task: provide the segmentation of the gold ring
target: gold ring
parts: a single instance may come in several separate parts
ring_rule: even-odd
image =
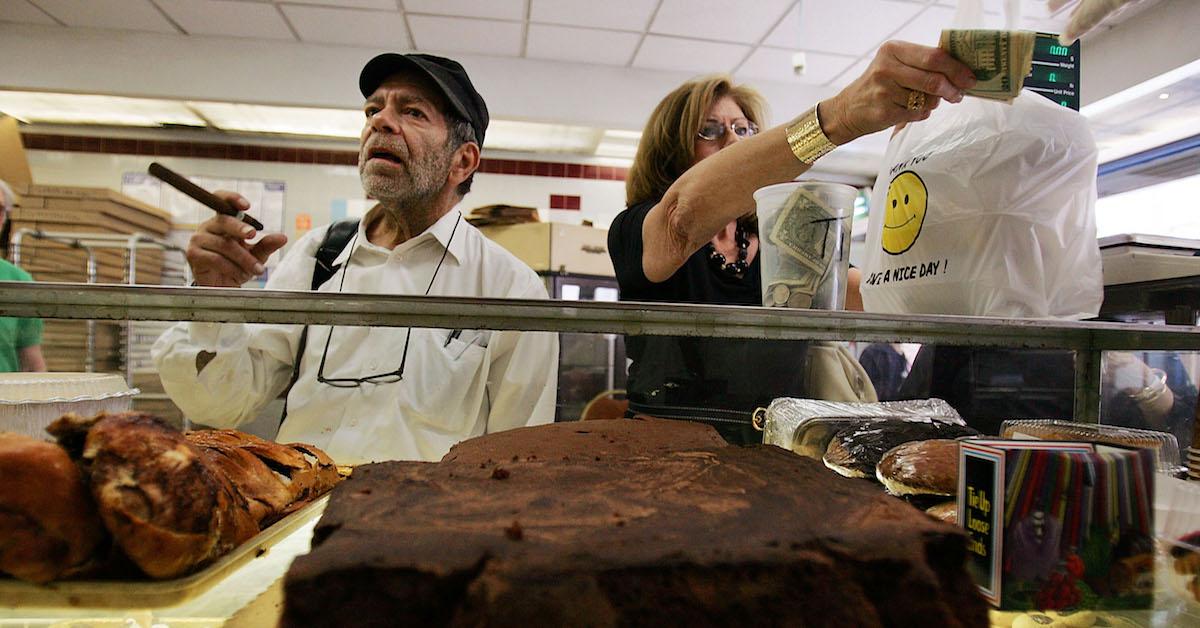
[[[924,108],[926,101],[926,96],[924,92],[913,90],[908,94],[907,105],[907,109],[911,111],[917,111]]]

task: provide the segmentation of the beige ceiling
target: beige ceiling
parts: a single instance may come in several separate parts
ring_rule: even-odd
[[[833,94],[861,73],[880,44],[890,38],[935,44],[939,30],[952,24],[956,0],[0,0],[0,88],[355,109],[361,103],[354,82],[362,63],[380,50],[440,52],[463,60],[497,118],[582,125],[598,128],[639,129],[658,98],[685,79],[704,73],[729,72],[763,91],[778,122]],[[1163,30],[1191,28],[1170,22],[1170,15],[1195,15],[1195,0],[1145,0],[1105,23],[1106,30],[1127,20],[1138,27],[1124,30],[1155,34],[1092,53],[1084,40],[1084,102],[1113,93],[1137,81],[1138,72],[1161,72],[1200,57],[1195,38],[1158,36]],[[1065,24],[1070,8],[1049,15],[1045,0],[1011,0],[1022,8],[1017,27],[1055,32]],[[881,135],[864,139],[838,153],[880,156],[887,139]],[[983,26],[1003,26],[1005,0],[984,0]],[[1131,19],[1158,5],[1166,25]],[[806,54],[806,72],[798,76],[792,70],[792,55],[800,50]],[[1102,86],[1104,91],[1089,99],[1088,88]]]
[[[693,73],[730,72],[746,80],[762,80],[793,84],[835,86],[845,84],[883,41],[896,37],[924,43],[936,42],[938,31],[953,21],[954,0],[298,0],[6,0],[0,3],[0,21],[71,28],[116,29],[195,37],[216,36],[559,61],[639,69]],[[1055,30],[1064,24],[1065,12],[1049,16],[1044,0],[1021,0],[1020,28]],[[1002,25],[1002,0],[985,0],[987,25]],[[792,70],[791,55],[800,49],[808,53],[806,74],[797,77]]]

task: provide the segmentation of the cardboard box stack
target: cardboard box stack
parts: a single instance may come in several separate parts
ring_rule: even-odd
[[[140,233],[162,240],[166,239],[171,227],[170,215],[165,211],[107,189],[99,188],[28,184],[13,186],[19,198],[11,216],[13,233],[26,228],[61,234],[77,234],[81,239],[91,235],[128,235]],[[39,282],[87,282],[87,254],[82,250],[63,243],[26,236],[22,239],[20,265]],[[86,369],[87,321],[46,319],[42,346],[49,371],[80,372]],[[156,373],[146,371],[144,353],[148,352],[149,343],[137,342],[143,336],[134,322],[134,377],[130,384],[143,392],[134,399],[134,409],[152,412],[169,420],[179,421],[181,413],[165,396]],[[124,322],[99,320],[94,323],[94,371],[124,373]],[[94,246],[97,267],[96,283],[128,283],[129,250],[119,241],[103,247]],[[138,284],[157,285],[164,283],[164,251],[152,248],[138,248],[135,279]],[[173,253],[177,265],[181,263],[178,253]]]
[[[81,238],[93,234],[110,235],[128,235],[140,233],[164,240],[171,226],[170,215],[164,211],[108,189],[29,184],[14,187],[19,199],[11,217],[13,233],[26,228],[58,233],[78,234]],[[26,237],[21,242],[21,266],[39,281],[60,282],[87,282],[87,256],[83,250],[72,248],[67,244]],[[122,248],[97,248],[97,283],[128,283],[128,251]],[[141,249],[137,253],[137,283],[156,285],[162,282],[163,254],[161,250]]]

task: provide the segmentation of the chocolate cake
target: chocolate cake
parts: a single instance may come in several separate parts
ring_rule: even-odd
[[[939,421],[913,421],[897,419],[878,421],[864,421],[858,425],[840,430],[829,443],[823,461],[827,467],[846,477],[875,478],[877,464],[888,450],[908,442],[935,439],[955,439],[966,436],[979,436],[979,432],[971,427]]]
[[[311,552],[294,560],[285,579],[284,626],[343,625],[564,626],[757,625],[834,626],[987,626],[987,609],[966,572],[965,535],[884,494],[872,483],[838,477],[817,462],[771,446],[734,447],[698,434],[696,424],[623,420],[549,425],[483,437],[457,447],[441,463],[395,462],[364,465],[334,490],[332,500],[316,528]]]

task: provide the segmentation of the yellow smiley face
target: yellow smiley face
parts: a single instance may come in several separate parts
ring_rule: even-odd
[[[920,233],[927,210],[928,201],[927,190],[923,181],[915,172],[905,171],[899,174],[890,182],[886,196],[885,219],[882,234],[882,248],[889,254],[897,255],[903,253],[913,246]]]

